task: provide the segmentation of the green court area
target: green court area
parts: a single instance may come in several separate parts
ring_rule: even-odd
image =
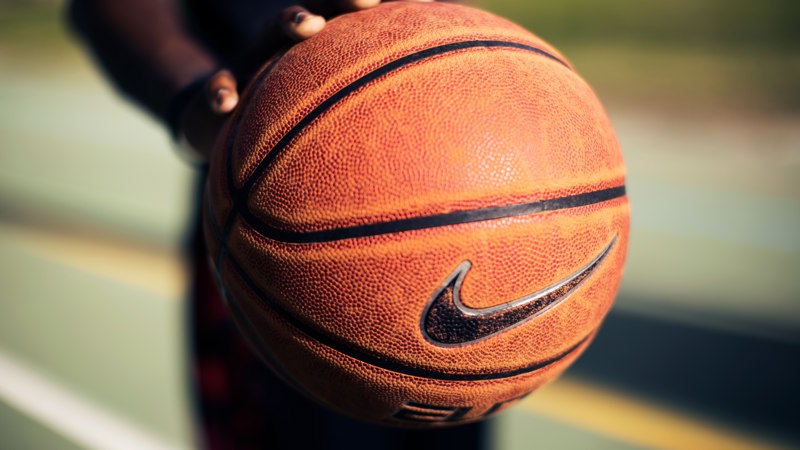
[[[797,448],[800,444],[797,416],[800,337],[800,124],[797,113],[799,89],[784,88],[797,81],[796,27],[784,24],[796,11],[795,3],[772,1],[753,11],[737,3],[718,24],[713,19],[724,2],[675,2],[669,11],[647,13],[640,2],[611,1],[605,12],[592,2],[543,2],[540,13],[507,0],[487,5],[537,30],[564,51],[608,103],[628,163],[633,232],[621,295],[597,341],[566,376],[502,415],[494,423],[493,441],[497,449],[720,449]],[[0,449],[193,448],[192,414],[185,367],[187,355],[184,335],[185,267],[180,253],[196,173],[175,156],[165,132],[112,91],[64,29],[57,3],[0,2],[0,349]],[[684,17],[699,23],[679,23],[687,35],[677,39],[665,23]]]
[[[661,110],[668,109],[680,115],[726,115],[732,112],[797,112],[800,107],[800,92],[797,81],[800,77],[800,30],[796,25],[800,19],[800,3],[790,0],[738,1],[719,0],[652,2],[629,0],[609,0],[601,2],[582,0],[548,0],[533,2],[514,0],[481,0],[479,4],[519,23],[553,43],[573,62],[580,73],[597,89],[604,101],[624,105],[647,105]]]

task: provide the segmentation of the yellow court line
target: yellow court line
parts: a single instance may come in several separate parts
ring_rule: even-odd
[[[671,450],[700,449],[705,450],[767,450],[784,448],[771,443],[763,442],[755,438],[690,415],[685,412],[646,402],[641,399],[589,383],[568,378],[564,378],[542,388],[523,401],[522,406],[526,411],[624,442],[650,449]]]
[[[95,235],[27,226],[0,221],[0,238],[36,256],[155,294],[168,299],[182,299],[186,291],[187,267],[178,251],[151,247],[106,236]]]

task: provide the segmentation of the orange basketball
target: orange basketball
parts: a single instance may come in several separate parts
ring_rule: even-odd
[[[557,50],[522,28],[485,12],[453,4],[396,2],[332,19],[320,34],[276,56],[256,75],[221,138],[210,168],[204,218],[211,259],[230,308],[241,329],[270,368],[295,389],[347,415],[375,422],[399,425],[448,425],[481,419],[500,410],[558,376],[589,344],[612,304],[620,280],[628,239],[629,207],[625,192],[623,159],[611,125],[597,97]]]

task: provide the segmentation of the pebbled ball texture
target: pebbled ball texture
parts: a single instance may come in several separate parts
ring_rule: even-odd
[[[230,309],[244,333],[266,363],[290,385],[320,402],[356,418],[402,426],[438,426],[478,420],[496,412],[558,376],[586,348],[612,304],[622,273],[628,239],[629,207],[624,191],[624,163],[612,127],[598,99],[558,51],[524,29],[485,12],[453,4],[396,2],[332,19],[320,34],[271,59],[244,92],[242,102],[220,139],[211,163],[204,217],[211,258]]]

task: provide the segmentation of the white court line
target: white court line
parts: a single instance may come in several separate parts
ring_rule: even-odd
[[[165,450],[182,448],[167,443],[144,430],[137,427],[123,417],[88,400],[79,396],[21,363],[0,349],[0,400],[48,427],[52,430],[78,445],[93,450]]]

